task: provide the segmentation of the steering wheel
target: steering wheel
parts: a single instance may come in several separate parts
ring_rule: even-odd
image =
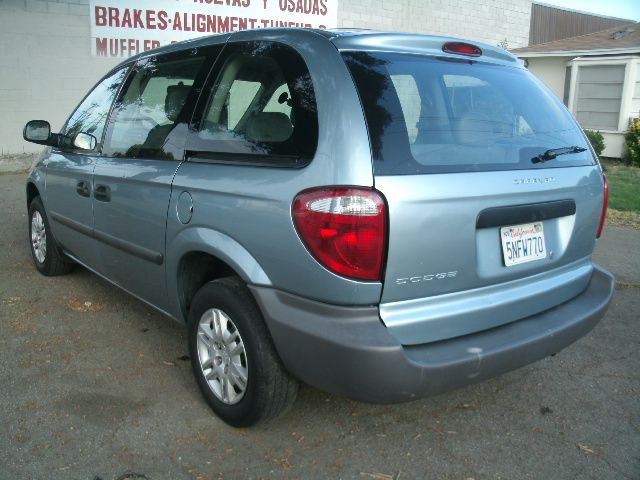
[[[153,129],[153,128],[159,124],[156,120],[149,116],[140,115],[132,119],[132,121],[139,122],[143,126],[149,130]]]
[[[149,131],[153,128],[158,125],[157,121],[151,117],[147,115],[138,114],[135,116],[129,116],[125,114],[120,117],[119,115],[118,121],[123,122],[134,122],[145,128]]]
[[[465,145],[475,145],[488,147],[495,143],[495,136],[493,131],[492,122],[486,114],[477,112],[467,112],[462,114],[458,122],[455,135],[458,142]],[[485,128],[478,128],[483,124]]]

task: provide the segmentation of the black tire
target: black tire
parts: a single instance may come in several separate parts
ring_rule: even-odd
[[[66,259],[62,253],[51,231],[49,221],[39,195],[32,200],[28,210],[28,226],[30,250],[33,261],[36,267],[41,274],[48,276],[54,276],[66,274],[73,268],[73,264]],[[38,258],[32,239],[33,221],[32,221],[37,211],[44,225],[46,249],[42,261]]]
[[[227,277],[207,283],[195,294],[189,310],[188,320],[190,356],[195,377],[206,400],[215,413],[225,422],[235,427],[247,427],[263,421],[272,419],[285,413],[293,404],[297,395],[298,383],[284,368],[276,352],[274,345],[259,308],[243,281],[236,277]],[[200,362],[198,347],[198,334],[200,322],[204,314],[212,309],[217,309],[225,313],[239,334],[244,346],[247,374],[246,388],[240,400],[233,404],[224,403],[216,394],[206,378]]]

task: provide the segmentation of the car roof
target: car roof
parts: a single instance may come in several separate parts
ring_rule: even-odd
[[[514,65],[521,65],[517,57],[504,49],[481,42],[454,37],[380,31],[355,29],[338,29],[326,31],[325,35],[333,35],[329,38],[340,51],[358,50],[392,52],[405,53],[457,58],[467,60],[471,60],[469,56],[449,53],[443,51],[443,45],[449,42],[470,44],[479,47],[482,51],[482,55],[473,59],[487,62]]]
[[[520,65],[520,61],[512,54],[498,47],[484,43],[452,37],[358,29],[327,29],[281,28],[263,28],[265,29],[246,30],[205,36],[168,45],[132,56],[121,64],[130,63],[145,57],[224,43],[235,39],[258,40],[262,35],[272,40],[277,37],[286,42],[294,31],[297,38],[302,34],[318,41],[331,41],[339,51],[351,51],[356,50],[392,52],[441,56],[470,60],[468,56],[447,53],[443,52],[442,47],[446,42],[461,42],[479,46],[482,50],[482,55],[473,59],[493,63],[513,65]]]

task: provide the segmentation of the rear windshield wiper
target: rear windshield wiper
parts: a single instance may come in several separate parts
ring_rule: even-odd
[[[543,163],[547,161],[555,159],[557,156],[562,155],[568,154],[579,153],[586,151],[586,148],[581,147],[577,146],[571,146],[569,147],[563,147],[555,149],[550,149],[541,154],[534,157],[530,160],[534,163]]]

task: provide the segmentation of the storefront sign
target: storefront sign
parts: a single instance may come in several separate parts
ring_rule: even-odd
[[[126,57],[167,44],[202,36],[248,29],[276,27],[327,28],[337,27],[337,16],[338,0],[90,0],[91,46],[93,56]]]

